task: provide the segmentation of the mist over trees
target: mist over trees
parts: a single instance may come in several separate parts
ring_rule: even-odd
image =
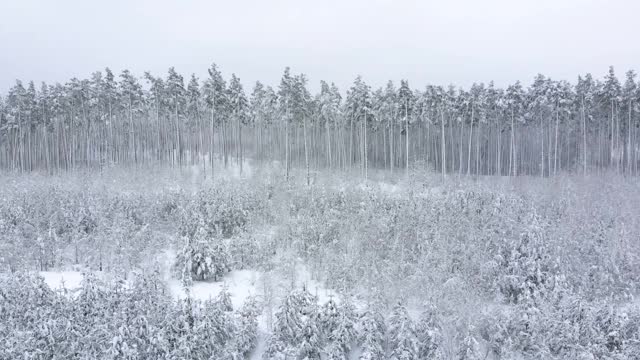
[[[0,168],[20,172],[39,170],[51,173],[84,167],[99,168],[116,164],[139,167],[162,164],[178,168],[189,165],[200,165],[206,177],[215,177],[216,166],[237,163],[241,171],[244,160],[282,163],[288,177],[292,167],[304,168],[309,182],[310,171],[318,169],[357,169],[365,179],[370,169],[387,169],[390,173],[407,171],[414,165],[447,174],[470,175],[520,175],[551,176],[568,171],[582,173],[605,171],[637,175],[640,155],[638,135],[640,94],[634,71],[628,71],[620,82],[612,66],[603,78],[595,78],[590,74],[578,76],[576,83],[557,81],[539,74],[528,87],[517,81],[503,89],[492,84],[475,83],[467,89],[429,85],[422,89],[412,89],[407,79],[373,90],[361,76],[343,93],[332,83],[321,81],[319,93],[311,94],[305,74],[294,74],[287,67],[277,88],[257,82],[251,89],[245,90],[239,77],[234,74],[226,78],[214,63],[205,78],[184,77],[172,67],[164,77],[146,73],[139,77],[126,70],[117,75],[108,69],[93,73],[89,79],[70,79],[67,83],[53,85],[18,82],[0,97]]]
[[[307,76],[285,69],[277,87],[258,82],[249,89],[235,73],[226,77],[214,63],[203,78],[183,75],[171,67],[166,75],[102,72],[54,86],[17,81],[0,102],[0,358],[226,359],[640,359],[640,234],[638,166],[639,159],[640,93],[633,70],[620,82],[612,67],[601,80],[586,74],[573,83],[536,76],[530,84],[517,82],[504,88],[479,82],[466,89],[430,85],[416,90],[407,79],[373,88],[359,75],[342,93],[335,84],[321,80],[317,94],[310,91]]]

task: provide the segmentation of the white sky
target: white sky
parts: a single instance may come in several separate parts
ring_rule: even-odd
[[[528,84],[536,73],[540,72],[553,78],[573,80],[581,73],[591,72],[598,77],[604,76],[609,65],[614,65],[620,79],[629,68],[640,70],[640,0],[448,0],[428,1],[393,0],[230,0],[224,1],[208,0],[0,0],[0,94],[6,92],[16,79],[53,82],[65,82],[72,77],[86,78],[92,72],[108,66],[117,73],[126,67],[139,76],[146,70],[163,77],[171,65],[187,78],[192,72],[203,78],[211,62],[217,62],[227,79],[233,71],[241,78],[248,92],[257,79],[276,86],[285,66],[290,66],[293,72],[307,74],[314,90],[321,79],[336,82],[343,91],[359,73],[373,86],[383,85],[389,79],[407,78],[414,89],[431,84],[469,86],[473,81],[493,81],[502,86],[520,79]]]

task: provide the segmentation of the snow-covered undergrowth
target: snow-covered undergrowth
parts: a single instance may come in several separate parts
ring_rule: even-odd
[[[416,176],[398,181],[355,181],[316,173],[312,186],[294,172],[289,183],[283,183],[271,173],[252,168],[253,177],[229,176],[212,184],[190,174],[167,176],[149,173],[147,186],[124,185],[124,177],[89,177],[82,181],[2,179],[0,211],[0,342],[5,345],[2,356],[79,353],[89,357],[136,358],[225,358],[229,355],[269,359],[360,358],[365,359],[632,358],[640,354],[640,309],[636,300],[640,284],[640,205],[639,184],[620,178],[507,179],[491,178],[478,180]],[[43,280],[24,273],[39,272]],[[82,347],[91,341],[100,347]]]

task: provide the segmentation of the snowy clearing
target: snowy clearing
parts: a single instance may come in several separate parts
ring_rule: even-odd
[[[42,276],[46,284],[53,290],[58,290],[64,288],[68,290],[74,290],[80,288],[83,277],[80,272],[72,271],[57,272],[51,271],[38,272],[41,277]]]

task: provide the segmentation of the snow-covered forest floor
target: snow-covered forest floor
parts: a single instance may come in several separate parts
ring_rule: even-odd
[[[249,162],[240,169],[218,170],[214,182],[196,169],[113,169],[57,175],[1,175],[0,187],[0,358],[229,359],[627,359],[640,357],[640,303],[637,299],[640,282],[640,183],[633,178],[604,174],[585,177],[566,174],[555,178],[442,176],[414,169],[408,176],[371,172],[367,182],[352,174],[312,173],[311,186],[306,184],[306,172],[294,173],[286,183],[278,166],[253,168]]]

